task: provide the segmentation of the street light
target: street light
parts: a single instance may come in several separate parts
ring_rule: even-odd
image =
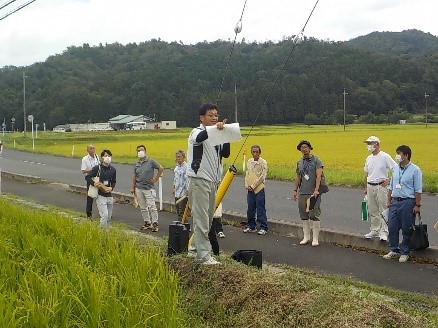
[[[345,92],[345,88],[344,87],[343,96],[343,122],[344,132],[346,129],[346,95],[347,95],[349,94]]]
[[[27,120],[26,113],[26,87],[25,80],[27,76],[26,77],[25,72],[23,72],[23,112],[24,130],[24,136],[26,136],[27,125],[26,120]]]
[[[428,126],[428,114],[427,101],[427,97],[429,97],[429,95],[425,92],[424,96],[425,100],[425,117],[426,129]]]

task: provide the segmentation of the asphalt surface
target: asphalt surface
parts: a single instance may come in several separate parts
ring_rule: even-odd
[[[263,236],[243,233],[240,228],[224,225],[225,239],[219,239],[221,249],[231,253],[239,249],[255,249],[263,251],[263,262],[286,264],[293,267],[309,269],[316,272],[331,274],[378,285],[411,292],[417,292],[436,296],[438,292],[438,266],[433,264],[413,263],[415,262],[400,263],[395,260],[384,260],[380,254],[370,253],[323,243],[318,247],[313,247],[309,245],[301,246],[298,239],[269,233]],[[58,184],[32,184],[20,182],[6,178],[2,178],[2,193],[10,193],[43,204],[48,204],[77,211],[83,212],[85,205],[85,196],[68,191],[64,185]],[[133,229],[137,230],[142,222],[139,210],[130,205],[115,204],[113,219],[117,222],[121,222]],[[163,236],[167,235],[169,224],[176,219],[176,214],[165,212],[159,212],[160,231],[156,235]],[[97,212],[95,206],[93,210],[98,221]]]
[[[0,165],[3,171],[18,174],[36,176],[51,181],[80,185],[85,185],[84,177],[80,172],[80,159],[75,158],[61,157],[17,151],[6,148],[3,153],[3,157],[0,161]],[[362,221],[360,209],[364,191],[360,188],[345,188],[330,186],[330,191],[323,195],[321,206],[322,211],[321,220],[321,227],[339,232],[358,234],[364,234],[369,232],[370,222]],[[269,219],[294,223],[300,223],[296,201],[291,201],[292,181],[267,180],[266,185],[266,202],[267,214]],[[237,213],[246,214],[246,195],[242,176],[236,176],[230,186],[223,200],[223,207],[225,212],[230,211]],[[422,221],[430,227],[429,239],[431,246],[438,246],[438,233],[433,230],[433,226],[438,220],[438,196],[424,193],[422,203]],[[116,191],[129,194],[132,178],[133,164],[113,164],[117,169],[117,182]],[[171,202],[173,198],[172,192],[173,170],[165,170],[162,180],[163,192],[163,200]],[[112,157],[117,162],[117,153]]]

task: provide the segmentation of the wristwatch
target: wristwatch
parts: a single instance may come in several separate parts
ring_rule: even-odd
[[[421,207],[421,204],[415,204],[416,207]]]

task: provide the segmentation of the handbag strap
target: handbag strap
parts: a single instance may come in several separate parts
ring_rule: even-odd
[[[418,213],[417,212],[416,217],[414,221],[414,226],[417,219],[418,217],[418,222],[420,226],[422,224],[421,215],[422,214]]]

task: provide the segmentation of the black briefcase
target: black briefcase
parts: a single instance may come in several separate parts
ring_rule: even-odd
[[[248,265],[253,266],[260,268],[262,268],[262,251],[256,250],[238,250],[230,257],[233,259],[239,262],[241,262]]]
[[[181,253],[187,253],[188,251],[189,234],[190,228],[190,224],[188,223],[181,224],[180,222],[176,221],[169,225],[168,249],[166,254],[169,256]]]

